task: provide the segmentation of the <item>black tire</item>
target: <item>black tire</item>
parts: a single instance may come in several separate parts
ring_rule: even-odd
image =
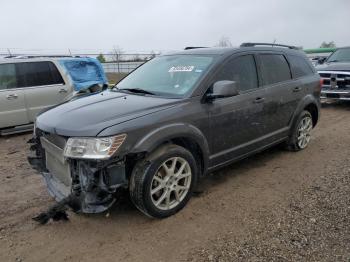
[[[311,119],[311,126],[313,121],[312,116],[309,111],[303,110],[305,111],[302,111],[294,125],[290,136],[287,142],[287,146],[286,148],[290,151],[299,151],[304,149],[308,146],[309,142],[309,140],[306,145],[307,146],[300,146],[299,142],[298,144],[299,129],[303,121],[305,121],[306,118]],[[310,127],[313,128],[313,127],[314,126]]]
[[[182,209],[188,202],[192,195],[193,189],[196,184],[198,176],[198,168],[194,157],[187,149],[173,144],[169,144],[160,147],[144,159],[138,161],[133,170],[130,180],[129,190],[132,202],[141,211],[148,216],[155,218],[164,218],[173,215]],[[177,205],[173,208],[166,210],[160,209],[155,205],[153,196],[151,193],[151,186],[153,186],[154,181],[154,177],[159,175],[162,164],[167,161],[171,161],[175,157],[187,161],[186,167],[190,168],[191,174],[190,185],[187,194],[183,193],[184,198],[176,202]],[[162,194],[164,193],[162,188]],[[170,190],[166,192],[172,191]]]

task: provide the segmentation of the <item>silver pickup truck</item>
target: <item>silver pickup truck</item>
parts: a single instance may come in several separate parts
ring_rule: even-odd
[[[330,55],[327,59],[319,61],[319,65],[315,66],[322,79],[323,83],[321,94],[321,99],[341,100],[346,101],[350,101],[350,47],[342,47],[344,48],[339,48]]]
[[[7,58],[0,61],[0,135],[16,133],[31,130],[36,116],[40,112],[70,99],[82,89],[85,79],[89,85],[97,84],[106,84],[107,82],[105,75],[101,66],[96,59],[88,58],[74,58],[70,57],[64,58],[53,58],[44,57],[40,58]]]

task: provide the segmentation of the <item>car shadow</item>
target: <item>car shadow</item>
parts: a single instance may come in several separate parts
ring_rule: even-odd
[[[321,103],[322,108],[324,109],[328,108],[332,108],[344,110],[350,110],[350,101],[332,101],[328,100],[330,101],[325,101]]]
[[[7,140],[7,139],[11,139],[23,136],[23,137],[26,136],[27,136],[33,133],[33,131],[31,130],[29,131],[25,131],[18,133],[9,134],[1,135],[1,132],[0,135],[0,139]]]
[[[266,166],[270,160],[274,158],[283,153],[285,153],[282,145],[277,145],[266,150],[246,158],[223,167],[216,171],[210,173],[206,176],[199,182],[198,187],[199,192],[198,196],[201,196],[202,194],[207,192],[214,187],[218,186],[225,183],[229,180],[234,178],[242,174],[242,171],[248,171],[256,168],[260,168]]]
[[[242,174],[242,171],[250,170],[256,168],[260,168],[266,166],[270,160],[284,153],[281,145],[278,145],[252,156],[231,164],[220,169],[214,172],[208,174],[200,180],[194,192],[194,197],[203,197],[207,194],[214,188],[226,183],[228,180],[233,179],[237,176]],[[126,189],[125,192],[123,192],[118,200],[109,211],[104,213],[98,216],[105,216],[109,212],[113,217],[118,216],[137,216],[133,218],[135,218],[140,216],[145,217],[141,212],[139,212],[132,202]]]

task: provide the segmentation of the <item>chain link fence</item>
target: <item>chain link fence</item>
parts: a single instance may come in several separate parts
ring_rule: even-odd
[[[129,73],[147,61],[160,54],[152,53],[124,53],[120,52],[110,53],[77,53],[69,52],[69,54],[55,53],[42,52],[42,53],[37,52],[35,53],[30,52],[26,53],[22,52],[4,52],[2,49],[0,53],[0,58],[21,58],[44,57],[91,57],[99,59],[102,64],[104,69],[106,73]]]

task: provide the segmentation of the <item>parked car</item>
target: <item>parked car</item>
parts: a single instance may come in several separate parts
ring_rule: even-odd
[[[323,80],[323,84],[321,94],[321,99],[326,99],[339,100],[350,101],[350,47],[337,48],[329,57],[319,61],[319,64],[315,67]]]
[[[196,48],[157,57],[146,63],[127,76],[112,89],[58,106],[38,116],[32,144],[33,155],[28,158],[31,165],[43,174],[49,191],[57,200],[74,199],[74,209],[79,212],[94,213],[107,210],[116,200],[115,194],[123,188],[129,190],[131,198],[137,208],[150,217],[163,218],[174,214],[184,207],[191,197],[194,188],[201,177],[210,172],[277,144],[284,143],[290,150],[297,151],[306,148],[310,142],[311,130],[317,123],[319,117],[321,84],[319,76],[307,57],[300,51],[288,46],[265,47],[257,44],[242,44],[241,48]]]
[[[100,63],[96,59],[88,58],[71,58],[73,57],[59,58],[46,57],[38,58],[31,58],[23,57],[21,58],[16,58],[0,60],[0,135],[15,133],[32,130],[35,117],[40,112],[70,99],[75,95],[92,88],[96,89],[96,85],[108,84]]]

